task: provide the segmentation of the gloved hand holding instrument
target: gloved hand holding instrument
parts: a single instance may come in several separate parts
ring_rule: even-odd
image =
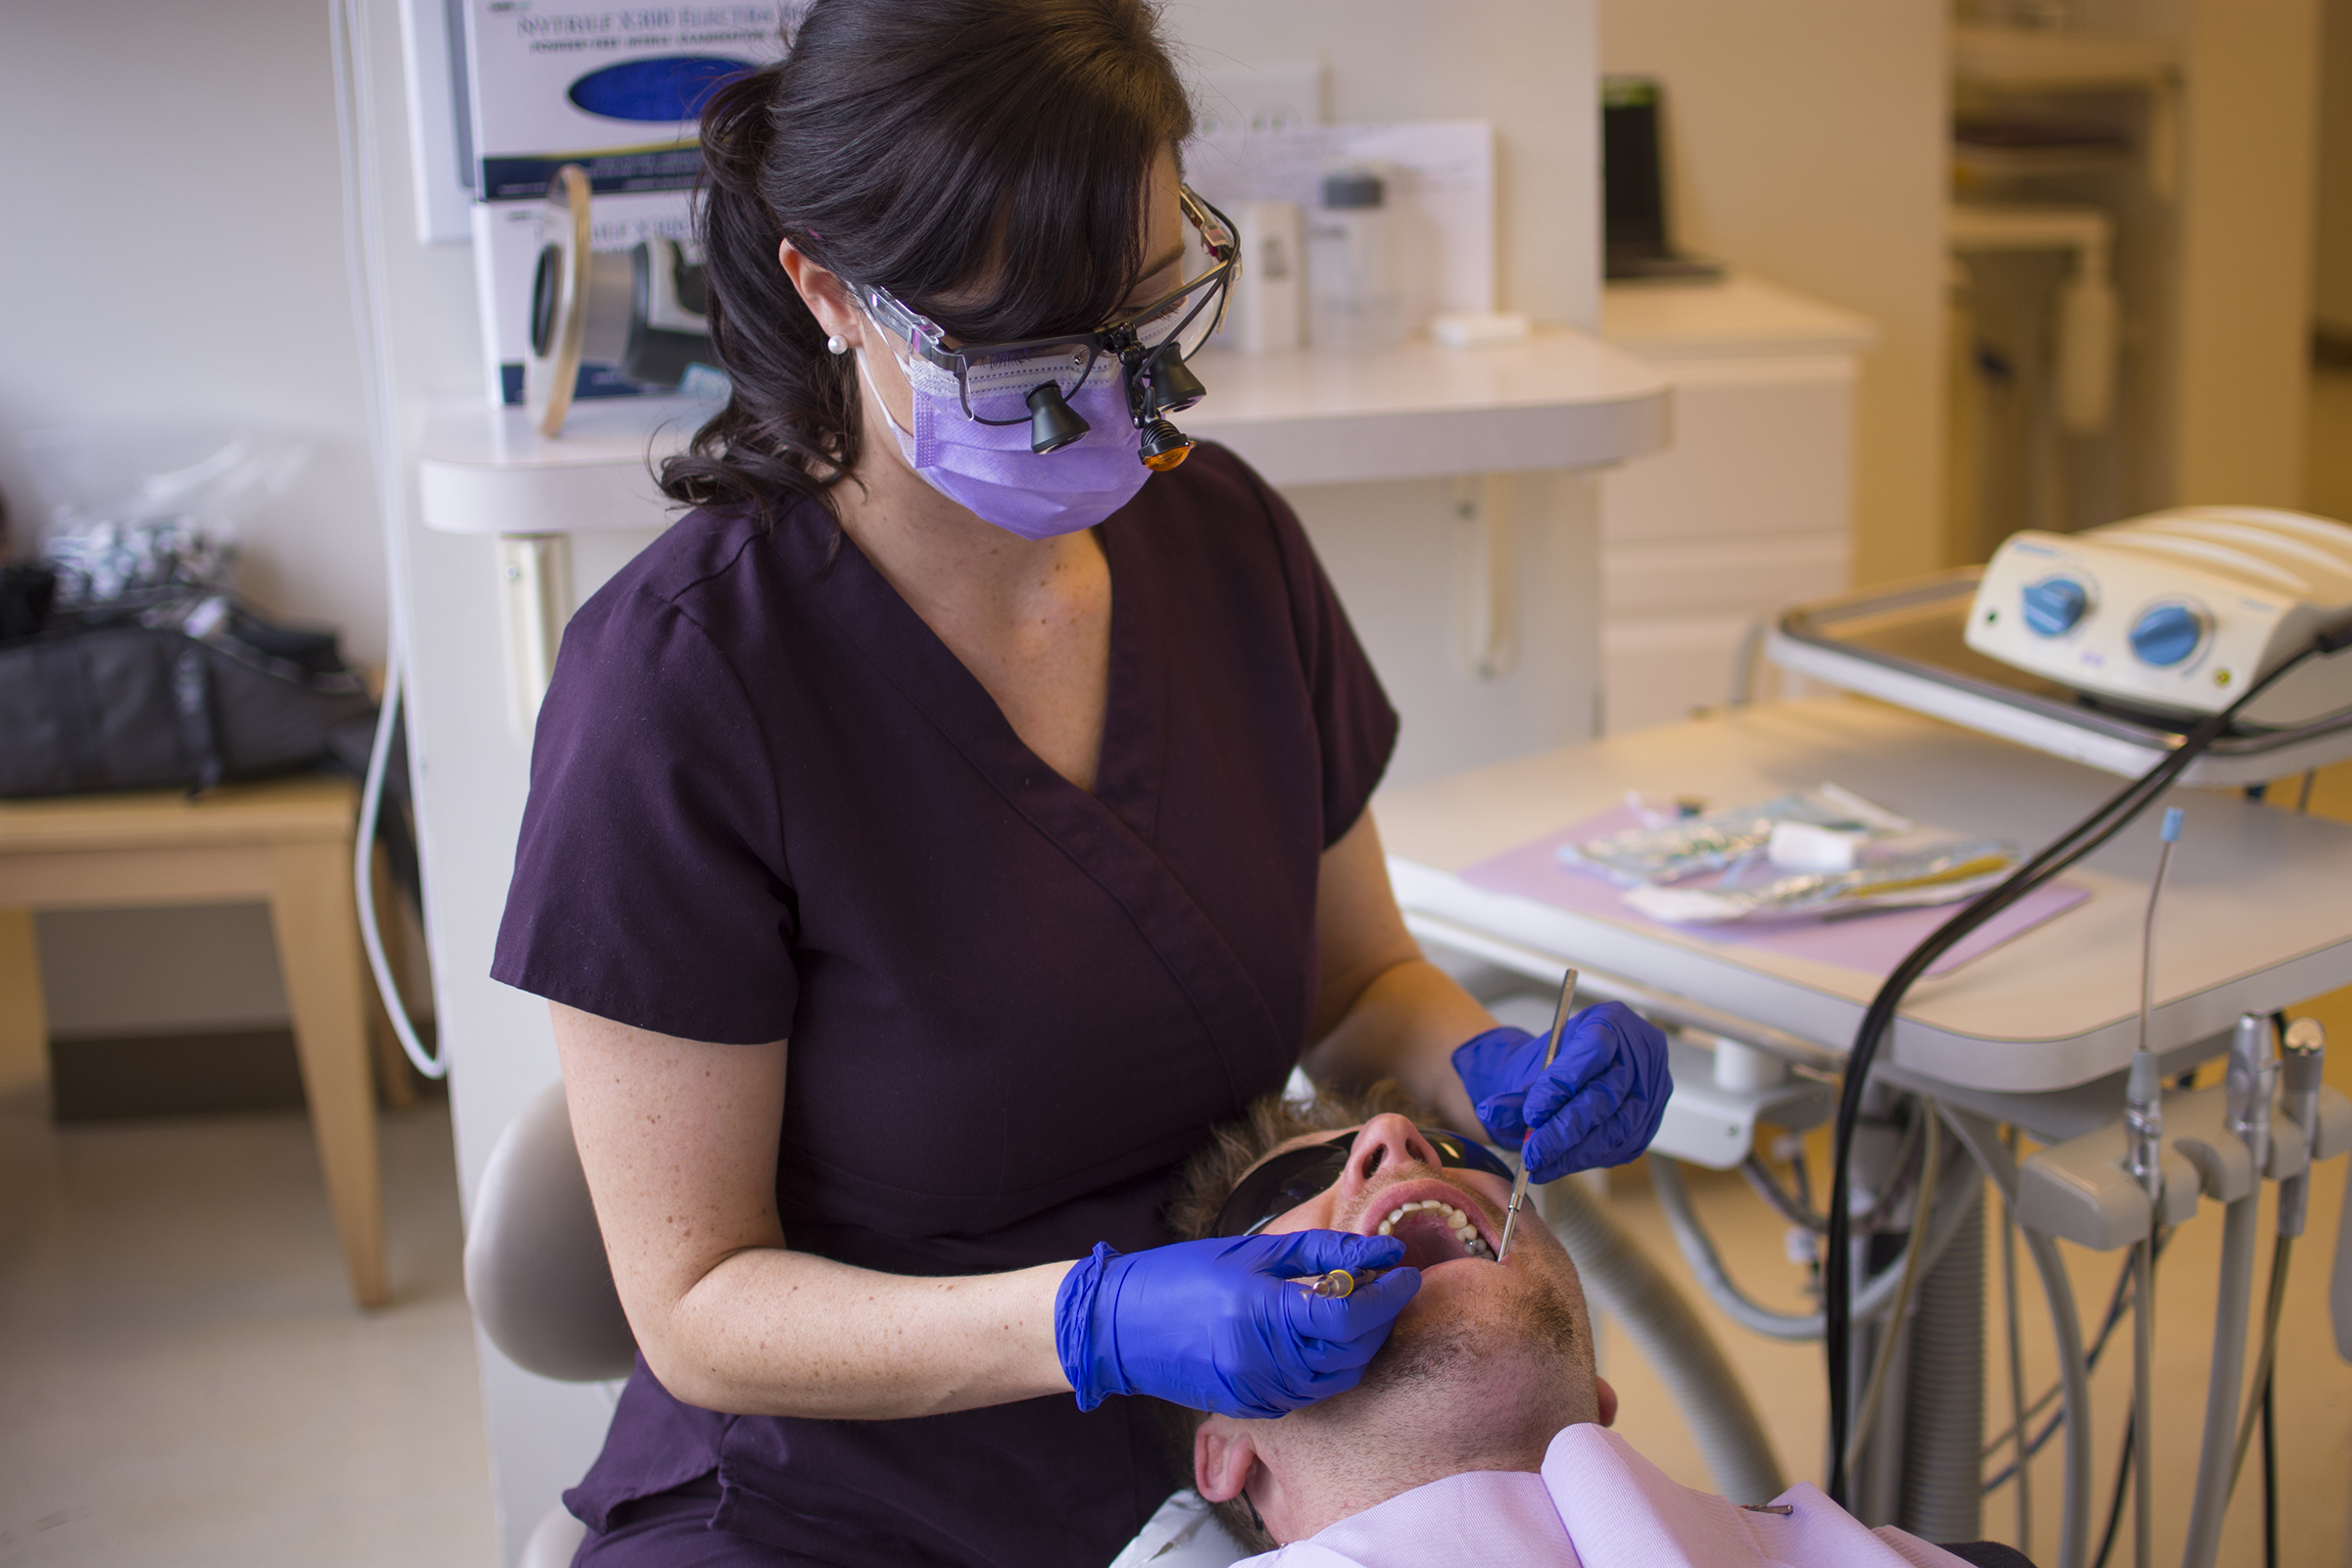
[[[1354,1387],[1420,1285],[1420,1270],[1399,1266],[1405,1248],[1396,1238],[1313,1230],[1286,1234],[1213,1238],[1122,1254],[1103,1244],[1070,1269],[1056,1294],[1056,1352],[1084,1410],[1110,1395],[1148,1395],[1198,1409],[1246,1418],[1272,1418]],[[1316,1294],[1311,1277],[1335,1270],[1381,1273],[1343,1296]]]
[[[1055,1322],[1057,1355],[1084,1409],[1109,1395],[1149,1395],[1198,1409],[1250,1418],[1272,1418],[1354,1387],[1420,1285],[1419,1269],[1400,1267],[1404,1247],[1394,1238],[1318,1231],[1198,1240],[1122,1255],[1104,1244],[1071,1269],[1056,1294]],[[1505,1148],[1518,1148],[1533,1180],[1547,1182],[1578,1169],[1622,1164],[1639,1154],[1654,1136],[1671,1090],[1664,1034],[1622,1004],[1608,1002],[1575,1016],[1546,1064],[1548,1039],[1507,1026],[1489,1031],[1458,1047],[1451,1058],[1488,1135]]]
[[[1485,1032],[1453,1051],[1451,1059],[1483,1126],[1499,1147],[1521,1150],[1535,1182],[1549,1182],[1576,1170],[1620,1165],[1639,1155],[1654,1137],[1672,1089],[1664,1033],[1623,1004],[1611,1001],[1577,1013],[1560,1036],[1556,1054],[1545,1066],[1546,1039],[1508,1025]]]

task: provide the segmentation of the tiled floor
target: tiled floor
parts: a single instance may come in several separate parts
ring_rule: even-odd
[[[393,1304],[365,1314],[351,1305],[306,1120],[295,1114],[51,1129],[37,1100],[0,1103],[0,1564],[7,1568],[313,1568],[321,1564],[490,1568],[497,1559],[470,1320],[463,1296],[455,1173],[447,1113],[438,1103],[386,1118],[383,1130]]]
[[[497,1560],[446,1112],[436,1105],[386,1119],[384,1152],[395,1302],[372,1314],[350,1307],[305,1121],[297,1115],[52,1129],[36,1102],[0,1102],[0,1568],[311,1568],[323,1564],[487,1568]],[[2352,1451],[2352,1373],[2328,1343],[2324,1267],[2333,1246],[2346,1178],[2331,1166],[2315,1188],[2311,1228],[2287,1308],[2279,1397],[2285,1565],[2333,1568],[2345,1563]],[[2210,1214],[2180,1237],[2160,1277],[2159,1539],[2179,1542],[2201,1407],[2218,1219]],[[1817,1476],[1824,1421],[1818,1348],[1766,1343],[1701,1306],[1740,1367],[1791,1478]],[[1732,1178],[1694,1184],[1730,1267],[1760,1295],[1796,1305],[1797,1273],[1784,1258],[1781,1226]],[[1630,1346],[1613,1337],[1607,1370],[1626,1399],[1620,1429],[1675,1475],[1703,1486],[1706,1472],[1679,1417]],[[2352,517],[2352,373],[2316,380],[2309,505]],[[1615,1195],[1645,1244],[1680,1273],[1664,1224],[1641,1175],[1621,1176]],[[2059,1475],[2055,1444],[2034,1467],[2034,1557],[2054,1561]],[[2230,1516],[2222,1563],[2246,1568],[2261,1561],[2251,1481]],[[2120,1356],[2099,1378],[2098,1463],[2112,1465],[2125,1395]],[[2321,1003],[2336,1043],[2330,1078],[2352,1091],[2352,992]],[[2078,1252],[2071,1260],[2082,1300],[2104,1302],[2116,1260]],[[2324,776],[2314,808],[2352,819],[2352,766]],[[2028,1292],[2030,1384],[2046,1382],[2049,1360]],[[1986,1503],[1985,1533],[2008,1538],[2015,1504],[2007,1492]],[[2005,1422],[2006,1387],[1997,1375],[1988,1396],[1988,1432]]]

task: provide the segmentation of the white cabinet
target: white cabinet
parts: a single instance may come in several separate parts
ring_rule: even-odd
[[[1740,642],[1753,624],[1783,605],[1836,591],[1847,584],[1851,547],[1854,406],[1860,354],[1876,337],[1867,318],[1736,273],[1714,284],[1614,284],[1605,291],[1601,337],[1667,374],[1675,389],[1671,448],[1610,471],[1601,478],[1602,731],[1618,733],[1675,720],[1730,700]],[[1757,669],[1758,696],[1770,695],[1773,671]]]

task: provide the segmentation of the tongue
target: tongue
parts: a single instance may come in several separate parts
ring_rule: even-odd
[[[1449,1222],[1434,1211],[1420,1210],[1396,1223],[1392,1233],[1405,1244],[1404,1265],[1423,1269],[1470,1255]]]

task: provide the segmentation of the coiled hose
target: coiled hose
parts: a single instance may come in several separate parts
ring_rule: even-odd
[[[2048,1304],[2063,1392],[2065,1485],[2056,1568],[2082,1568],[2087,1556],[2091,1475],[2088,1369],[2071,1279],[2053,1238],[2020,1223],[2019,1232],[2039,1274]],[[2018,1165],[1992,1121],[1945,1103],[1938,1111],[2008,1203],[2016,1204]]]
[[[1959,1213],[1942,1255],[1914,1293],[1905,1383],[1901,1497],[1896,1523],[1903,1529],[1932,1542],[1969,1542],[1981,1539],[1984,1351],[1984,1241],[1983,1187],[1972,1161],[1958,1161],[1979,1183],[1954,1207]]]
[[[1787,1489],[1771,1445],[1737,1374],[1692,1307],[1615,1218],[1574,1180],[1562,1180],[1539,1190],[1540,1210],[1568,1250],[1592,1298],[1625,1329],[1659,1375],[1690,1426],[1720,1493],[1736,1503],[1763,1503]]]

